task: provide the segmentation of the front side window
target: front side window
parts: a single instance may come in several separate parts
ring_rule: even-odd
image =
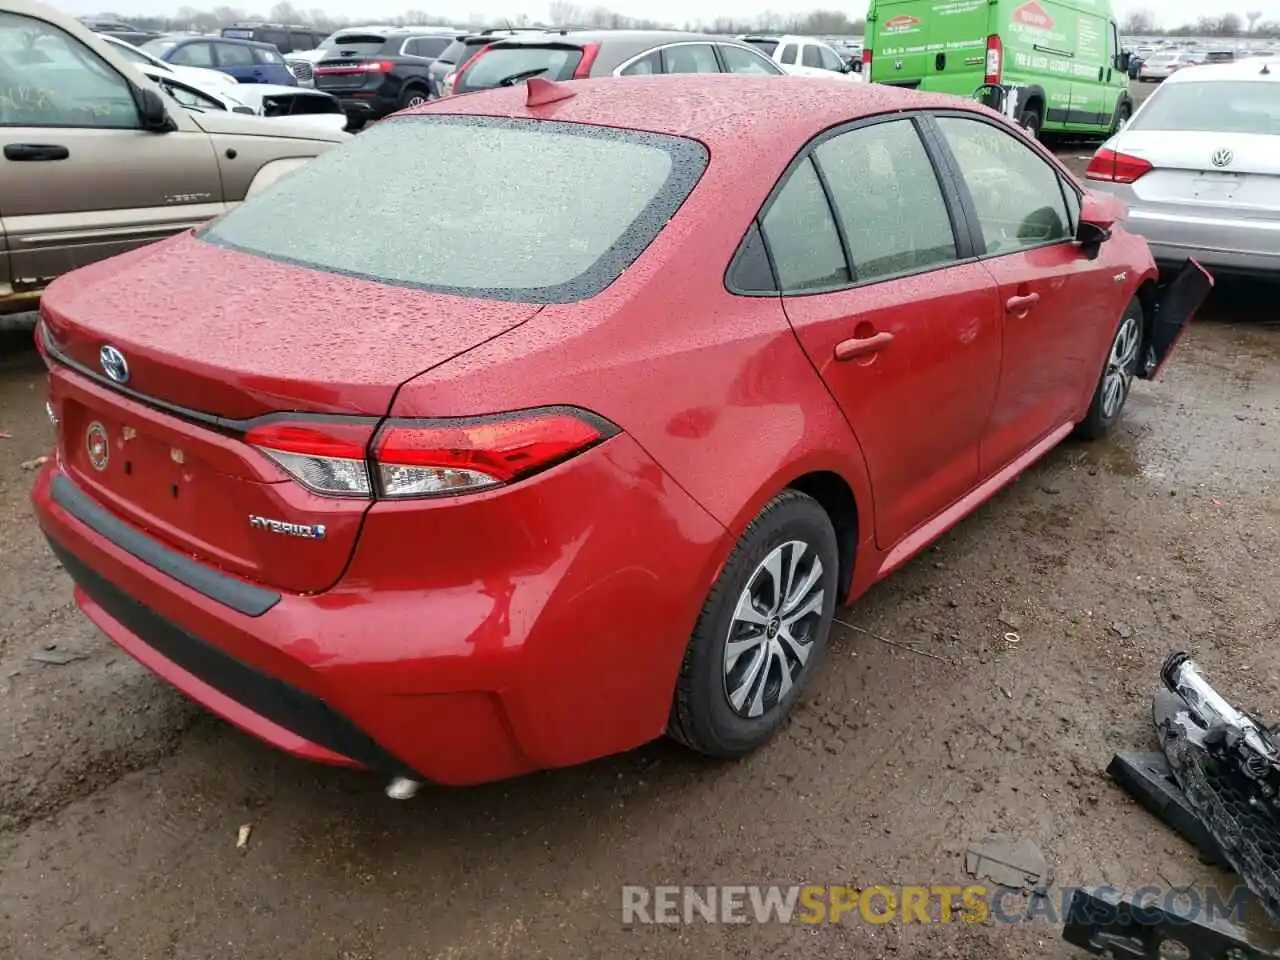
[[[719,73],[720,69],[712,44],[681,44],[665,48],[662,52],[664,73],[671,74]]]
[[[257,37],[250,38],[269,44],[279,48],[289,49],[289,43],[288,34],[283,31],[271,29],[263,29]]]
[[[794,293],[833,287],[849,283],[850,276],[831,209],[812,162],[806,158],[791,174],[763,218],[763,231],[781,291]]]
[[[844,73],[846,68],[844,62],[835,51],[829,48],[820,46],[818,49],[821,61],[821,67],[830,71]]]
[[[998,255],[1069,239],[1072,234],[1059,174],[1029,147],[1011,134],[983,121],[954,117],[938,117],[937,122],[958,164],[973,201],[988,255]]]
[[[167,58],[169,62],[177,65],[212,68],[216,65],[211,44],[205,43],[190,43],[177,48]]]
[[[912,120],[894,120],[852,130],[823,142],[814,150],[829,187],[848,244],[858,282],[923,270],[956,261],[956,244],[942,189]]]
[[[718,47],[727,72],[736,74],[777,75],[780,71],[773,62],[749,49],[729,44],[723,44]]]
[[[464,296],[528,302],[573,302],[599,293],[639,256],[679,208],[705,168],[708,154],[702,145],[690,139],[572,123],[443,115],[411,117],[379,123],[339,150],[328,151],[207,227],[199,236],[206,241],[269,258],[376,281]],[[407,243],[402,230],[357,228],[385,206],[387,196],[395,196],[398,212],[407,222],[430,223],[429,232]],[[413,164],[386,164],[387,156],[414,157]],[[322,206],[326,215],[317,221],[314,211]]]
[[[249,48],[254,61],[260,64],[279,64],[283,62],[283,56],[275,49],[270,49],[262,47]]]
[[[216,52],[219,65],[223,67],[251,67],[255,61],[253,48],[236,44],[218,44]]]
[[[822,63],[818,47],[812,44],[806,44],[802,49],[802,57],[801,61],[803,66],[822,69]]]
[[[788,43],[783,46],[781,51],[777,57],[778,62],[785,64],[792,65],[796,63],[796,45],[792,43]]]
[[[13,13],[0,12],[0,126],[32,126],[136,129],[141,125],[129,83],[83,43],[49,23]]]
[[[312,35],[294,32],[289,33],[289,44],[290,52],[297,52],[314,48],[314,41]]]

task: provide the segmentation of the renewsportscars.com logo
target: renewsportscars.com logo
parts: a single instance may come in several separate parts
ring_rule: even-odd
[[[1018,924],[1040,921],[1057,925],[1064,923],[1077,888],[1062,888],[1053,896],[1030,896],[1001,886],[935,884],[856,887],[847,885],[810,885],[786,886],[623,886],[620,913],[623,924],[691,925],[697,923],[746,924],[840,924],[844,922],[938,924],[956,923],[979,924]],[[1248,890],[1241,885],[1224,892],[1215,887],[1171,889],[1150,884],[1134,890],[1132,902],[1159,908],[1168,916],[1212,922],[1220,920],[1244,921]],[[1095,896],[1120,895],[1114,888],[1090,888]]]

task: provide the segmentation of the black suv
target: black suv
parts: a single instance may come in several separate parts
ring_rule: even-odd
[[[316,49],[328,34],[304,25],[277,24],[256,22],[238,22],[222,28],[221,33],[222,37],[269,43],[273,45],[283,54]]]
[[[451,44],[458,34],[404,27],[385,31],[362,29],[337,34],[327,41],[314,68],[315,87],[338,97],[354,128],[384,117],[398,110],[424,103],[432,95],[427,71],[435,59]]]

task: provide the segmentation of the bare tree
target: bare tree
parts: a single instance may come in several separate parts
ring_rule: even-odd
[[[1122,33],[1126,36],[1139,36],[1151,34],[1156,31],[1156,23],[1155,18],[1151,11],[1143,9],[1131,11],[1124,19],[1122,26]]]
[[[1261,11],[1251,11],[1246,14],[1249,32],[1251,35],[1255,30],[1256,26],[1262,15]]]

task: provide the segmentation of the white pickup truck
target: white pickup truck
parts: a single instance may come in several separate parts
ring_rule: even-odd
[[[756,47],[759,51],[774,60],[784,70],[791,75],[834,78],[857,82],[863,81],[859,68],[847,64],[832,46],[814,37],[793,35],[762,35],[748,34],[736,38]]]

